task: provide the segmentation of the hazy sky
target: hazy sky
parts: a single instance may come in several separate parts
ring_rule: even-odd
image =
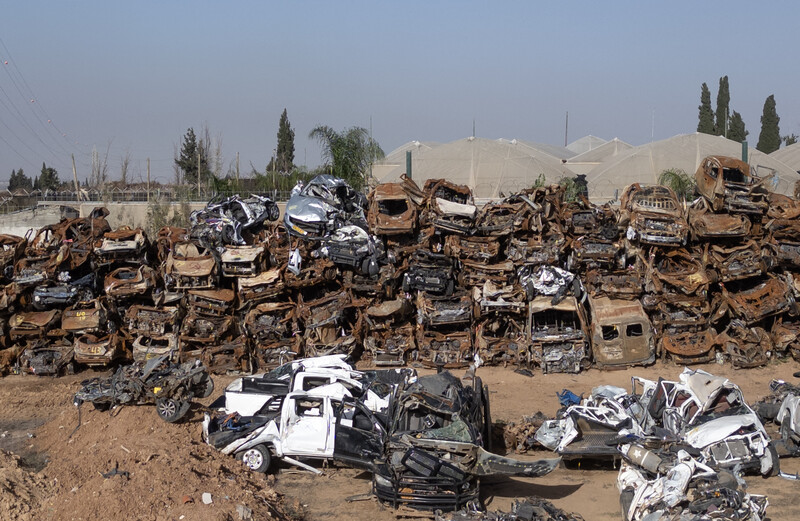
[[[793,2],[691,1],[650,2],[502,1],[251,1],[26,1],[7,2],[0,15],[0,186],[4,186],[12,170],[22,167],[30,177],[39,173],[43,161],[57,169],[62,179],[71,179],[71,152],[76,155],[79,179],[89,176],[93,148],[108,159],[110,178],[119,178],[121,157],[131,157],[130,180],[144,179],[149,156],[153,179],[172,180],[173,155],[188,127],[207,128],[212,138],[221,141],[226,171],[239,152],[242,173],[265,167],[275,147],[279,116],[285,107],[295,134],[295,164],[320,165],[320,148],[306,136],[318,123],[333,127],[372,126],[373,135],[387,153],[410,140],[447,142],[471,135],[474,120],[478,137],[516,139],[564,145],[565,115],[569,111],[569,142],[589,134],[606,139],[617,137],[634,145],[696,131],[701,83],[709,84],[714,109],[720,76],[729,75],[732,109],[742,113],[753,145],[757,142],[764,99],[774,93],[782,134],[800,133],[800,71],[796,61],[800,4]]]

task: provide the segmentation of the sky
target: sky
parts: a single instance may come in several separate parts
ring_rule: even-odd
[[[119,179],[123,157],[129,158],[128,181],[145,181],[149,157],[152,180],[172,181],[174,157],[188,128],[207,133],[221,152],[224,173],[233,168],[238,152],[241,173],[264,170],[276,146],[279,117],[285,108],[295,135],[295,164],[313,167],[323,162],[319,145],[307,137],[313,127],[324,124],[340,131],[353,126],[367,127],[386,153],[412,140],[448,142],[473,135],[491,139],[505,138],[563,146],[568,112],[568,142],[588,135],[640,144],[696,131],[701,84],[708,83],[714,110],[720,76],[729,76],[732,109],[742,113],[752,147],[757,142],[764,100],[774,93],[782,135],[800,132],[800,71],[795,62],[800,5],[795,2],[693,1],[405,1],[225,1],[187,0],[122,2],[110,0],[50,1],[28,0],[3,7],[0,26],[0,188],[6,184],[12,170],[23,168],[28,176],[38,175],[44,163],[57,169],[62,180],[71,179],[73,153],[80,181],[90,176],[93,150],[107,162],[109,179]]]

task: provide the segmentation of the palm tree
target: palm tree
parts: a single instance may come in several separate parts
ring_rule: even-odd
[[[375,160],[383,158],[385,154],[378,143],[370,136],[368,130],[362,127],[352,127],[339,132],[325,125],[319,125],[309,132],[309,139],[317,140],[322,147],[322,154],[328,170],[332,175],[342,178],[355,188],[359,189],[364,185],[369,167]]]
[[[662,171],[658,179],[658,184],[671,188],[676,194],[679,200],[689,201],[694,195],[696,186],[694,178],[681,169],[673,169],[675,168]]]

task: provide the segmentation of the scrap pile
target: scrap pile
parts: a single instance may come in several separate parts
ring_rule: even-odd
[[[152,243],[141,229],[110,230],[103,211],[43,228],[31,241],[11,236],[0,237],[4,281],[0,371],[18,364],[27,371],[49,374],[71,369],[71,364],[104,365],[121,358],[142,359],[171,352],[178,360],[200,359],[214,372],[262,370],[299,357],[342,353],[381,365],[467,366],[478,357],[482,363],[541,368],[543,372],[578,372],[592,365],[602,368],[650,363],[662,355],[684,364],[726,359],[739,368],[763,365],[774,355],[800,355],[800,315],[795,299],[800,287],[795,280],[800,263],[800,205],[795,199],[771,193],[745,162],[713,155],[703,161],[695,176],[700,196],[686,208],[669,187],[631,185],[622,192],[620,208],[593,205],[584,196],[569,201],[562,186],[530,188],[478,208],[468,187],[431,179],[421,188],[408,178],[374,187],[366,197],[339,178],[324,174],[294,188],[281,223],[277,204],[261,196],[215,200],[193,215],[189,229],[163,228]]]

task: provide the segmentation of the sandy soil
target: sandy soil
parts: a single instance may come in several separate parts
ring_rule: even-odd
[[[240,520],[240,513],[252,512],[252,519],[368,519],[372,521],[393,520],[409,514],[381,507],[375,500],[352,497],[369,493],[371,480],[367,473],[336,466],[325,466],[323,477],[282,466],[275,475],[265,476],[246,472],[237,462],[210,449],[200,441],[200,410],[194,410],[189,421],[172,426],[159,420],[152,406],[126,407],[109,414],[82,407],[82,426],[70,437],[79,419],[71,399],[81,380],[93,375],[85,373],[58,379],[17,376],[0,379],[0,520],[90,520],[119,519],[186,520],[199,519]],[[513,423],[540,410],[550,417],[559,409],[556,393],[565,387],[578,394],[589,392],[595,385],[608,384],[630,387],[630,376],[676,379],[682,368],[669,363],[650,367],[608,372],[592,370],[579,375],[545,375],[525,376],[504,368],[481,368],[478,373],[490,388],[493,420]],[[560,508],[581,514],[587,521],[621,520],[614,468],[559,468],[548,476],[537,478],[490,478],[481,483],[482,496],[487,508],[508,510],[514,498],[535,495],[549,499]],[[800,364],[782,360],[765,368],[745,370],[711,364],[701,367],[712,373],[727,376],[740,385],[751,403],[767,393],[770,379],[781,378],[791,381]],[[800,503],[796,498],[799,483],[776,478],[766,479],[748,476],[749,491],[770,496],[769,517],[774,520],[800,519]],[[800,459],[781,459],[782,470],[800,473]],[[233,377],[215,378],[218,390],[203,403],[210,403]],[[549,453],[539,452],[514,456],[524,460],[553,456]],[[210,493],[214,502],[206,506],[201,498],[204,492]],[[115,468],[130,475],[101,476]],[[1,451],[14,452],[15,458]]]

